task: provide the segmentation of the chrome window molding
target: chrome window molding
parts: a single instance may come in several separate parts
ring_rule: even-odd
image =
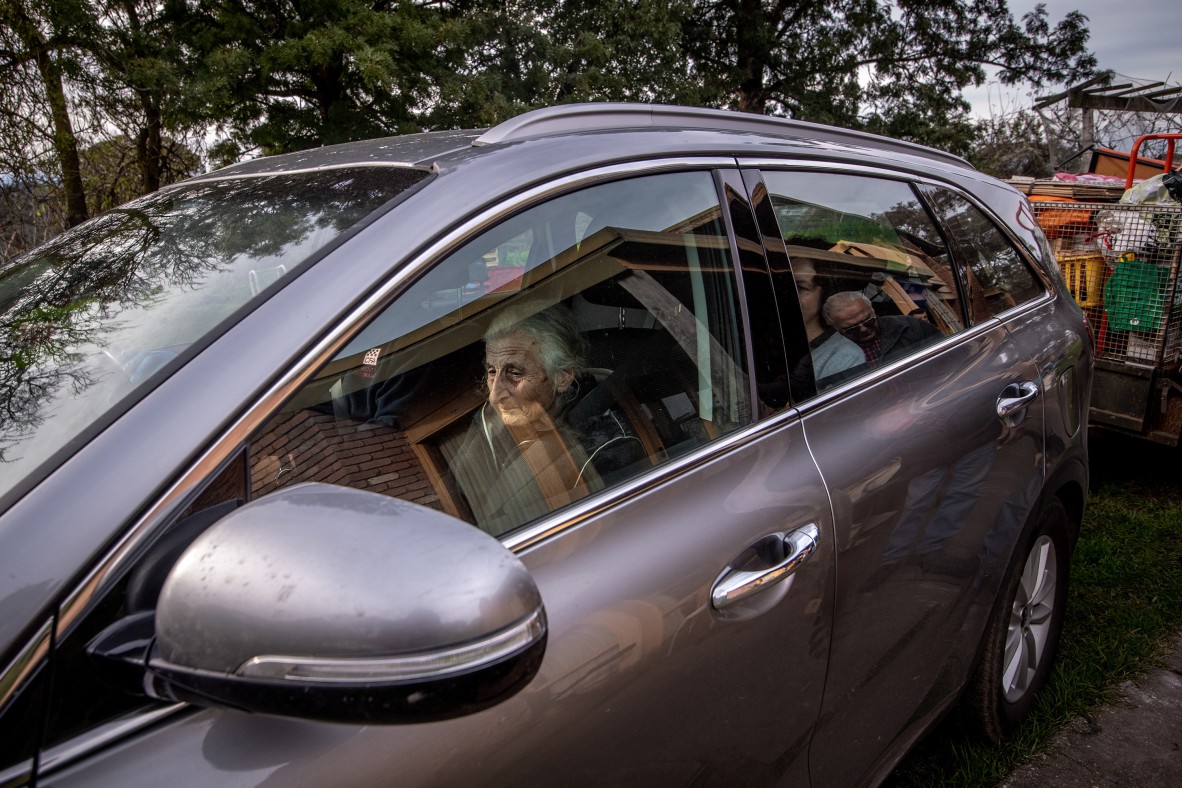
[[[244,180],[291,175],[300,175],[333,170],[352,169],[414,169],[426,172],[432,172],[428,167],[408,162],[375,162],[371,161],[327,164],[302,168],[284,169],[218,175],[215,173],[168,185],[157,191],[161,193],[194,185],[201,185],[214,182]]]
[[[0,788],[17,788],[27,785],[27,779],[32,776],[33,768],[33,759],[29,759],[4,769],[0,769]]]
[[[815,158],[791,158],[779,159],[767,157],[744,157],[736,159],[739,167],[744,170],[755,169],[762,171],[789,170],[820,172],[831,172],[889,178],[894,180],[923,181],[948,187],[951,183],[926,172],[921,172],[907,168],[903,162],[896,168],[888,166],[882,162],[871,164],[860,164],[844,161],[832,161]]]
[[[616,485],[573,503],[502,537],[501,542],[515,553],[519,553],[622,502],[653,489],[742,446],[760,439],[800,417],[796,408],[790,407],[763,419],[747,425]]]
[[[162,707],[136,712],[131,715],[108,722],[86,731],[73,738],[44,751],[40,757],[38,774],[43,775],[66,766],[110,744],[144,729],[189,707],[187,703],[175,703]]]
[[[350,311],[346,318],[313,344],[298,361],[281,374],[279,378],[198,457],[117,542],[78,586],[68,595],[60,607],[57,630],[58,641],[62,641],[77,622],[97,603],[150,535],[199,492],[202,485],[272,413],[297,392],[316,370],[331,360],[350,338],[401,294],[406,287],[447,254],[515,212],[565,192],[624,177],[690,170],[709,170],[735,167],[734,157],[713,156],[668,158],[615,164],[561,176],[526,189],[462,221],[412,257]]]
[[[832,401],[842,398],[851,389],[875,384],[895,374],[902,369],[911,367],[921,362],[1004,326],[1008,322],[1028,312],[1034,311],[1054,300],[1053,294],[1046,293],[1038,297],[980,323],[945,337],[940,341],[924,347],[918,352],[896,360],[863,375],[844,382],[797,405],[802,417],[825,406]]]
[[[1045,291],[1040,297],[1027,301],[976,325],[967,327],[911,355],[878,368],[741,429],[593,496],[586,498],[503,537],[502,542],[515,552],[520,552],[627,499],[641,494],[739,447],[762,437],[791,422],[846,396],[851,390],[880,382],[921,361],[947,351],[992,331],[1006,322],[1053,300],[1053,291]],[[790,165],[795,169],[819,171],[841,170],[856,174],[882,176],[913,182],[921,181],[953,190],[966,197],[970,196],[954,185],[932,178],[863,166],[799,160],[761,160],[768,168]],[[995,215],[975,199],[972,204],[984,211],[999,225]],[[739,159],[740,169],[751,169],[752,159]],[[1024,247],[1009,236],[1007,228],[1007,237],[1021,253]],[[1034,263],[1034,268],[1042,275],[1041,267]]]
[[[969,342],[981,335],[994,331],[1002,322],[994,317],[984,322],[944,337],[938,341],[925,346],[915,353],[895,360],[862,375],[848,380],[799,404],[798,408],[802,417],[825,406],[835,400],[843,398],[846,393],[854,389],[876,384],[897,374],[900,370],[914,366],[925,360],[954,349],[958,346]]]
[[[0,715],[6,710],[10,701],[14,699],[17,691],[33,673],[36,668],[49,654],[53,625],[52,619],[47,619],[0,675]]]

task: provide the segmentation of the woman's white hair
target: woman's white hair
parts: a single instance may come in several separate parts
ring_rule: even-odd
[[[567,307],[560,303],[541,309],[537,305],[526,302],[502,311],[495,317],[484,335],[485,343],[505,337],[519,331],[525,332],[539,343],[539,359],[548,376],[555,381],[561,372],[570,372],[576,379],[585,369],[584,344],[574,313]]]

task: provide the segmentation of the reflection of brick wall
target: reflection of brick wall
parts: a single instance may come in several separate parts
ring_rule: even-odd
[[[196,500],[186,510],[181,517],[186,517],[193,513],[218,504],[235,499],[244,501],[248,498],[246,490],[247,469],[242,455],[237,455],[225,469],[201,492]]]
[[[256,498],[280,487],[300,482],[316,481],[353,487],[397,497],[437,509],[441,506],[424,470],[401,431],[378,424],[336,420],[333,416],[305,410],[278,415],[251,448],[252,497]]]

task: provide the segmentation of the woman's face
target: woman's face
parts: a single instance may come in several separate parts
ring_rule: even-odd
[[[564,391],[570,386],[573,375],[563,372],[557,380],[552,380],[541,363],[539,342],[525,331],[516,331],[486,343],[486,379],[489,401],[506,426],[515,427],[531,426],[537,429],[545,429],[553,424],[550,413],[559,392]]]
[[[821,285],[814,274],[797,275],[795,279],[802,312],[807,320],[811,320],[820,315],[821,311],[823,294]]]
[[[793,274],[802,312],[807,322],[818,319],[821,313],[823,296],[823,291],[814,266],[811,261],[804,260],[793,263]]]

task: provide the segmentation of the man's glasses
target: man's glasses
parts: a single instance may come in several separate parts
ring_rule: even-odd
[[[841,333],[857,332],[858,331],[869,328],[876,322],[877,316],[873,314],[858,323],[836,329]]]

